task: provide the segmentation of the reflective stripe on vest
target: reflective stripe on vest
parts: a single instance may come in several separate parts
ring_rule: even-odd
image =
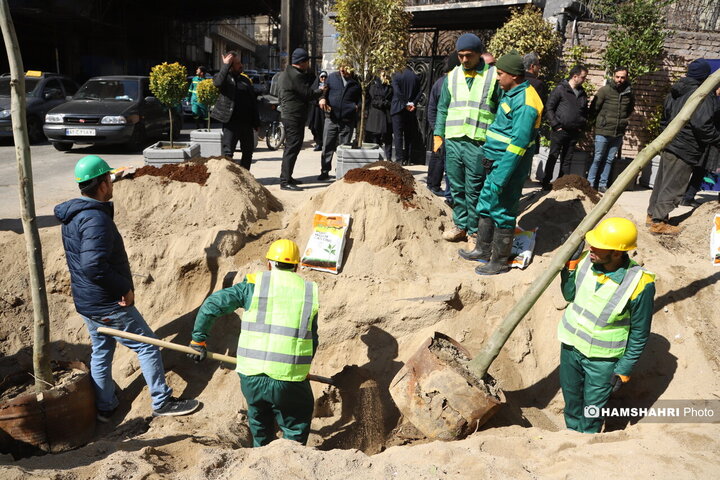
[[[445,138],[460,138],[466,136],[474,140],[485,141],[487,129],[494,119],[490,102],[495,86],[495,67],[486,67],[483,72],[478,72],[473,82],[472,87],[468,89],[462,66],[457,66],[448,77],[448,85],[450,93],[450,101],[445,126]]]
[[[630,312],[624,310],[633,292],[645,271],[633,261],[619,285],[612,281],[605,282],[596,289],[597,277],[592,270],[588,254],[579,263],[575,281],[576,292],[574,300],[565,312],[558,328],[558,336],[561,342],[573,346],[585,356],[593,358],[620,358],[625,350],[630,329]]]
[[[238,360],[236,370],[245,375],[265,374],[274,379],[289,381],[303,381],[309,372],[313,354],[312,321],[318,310],[317,286],[312,282],[307,282],[292,272],[274,270],[255,275],[259,280],[256,284],[250,307],[243,315],[237,353]]]

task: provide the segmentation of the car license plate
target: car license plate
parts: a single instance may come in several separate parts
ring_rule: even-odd
[[[96,133],[95,129],[90,129],[84,128],[86,129],[76,128],[70,128],[66,129],[66,135],[69,136],[94,136],[97,134]]]

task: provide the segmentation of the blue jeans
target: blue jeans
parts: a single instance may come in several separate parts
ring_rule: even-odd
[[[92,346],[91,363],[91,377],[96,395],[96,405],[98,410],[112,410],[117,407],[119,402],[115,393],[115,386],[112,377],[112,361],[117,342],[136,352],[144,378],[149,388],[154,410],[160,408],[172,394],[172,389],[167,385],[161,353],[158,347],[136,341],[98,333],[96,329],[102,326],[150,337],[157,338],[134,305],[120,309],[111,315],[87,317],[81,315],[87,326],[91,339]]]
[[[591,186],[595,187],[595,182],[602,164],[605,163],[600,175],[599,186],[607,188],[613,162],[617,156],[618,151],[621,147],[623,142],[623,136],[612,137],[600,135],[595,135],[595,152],[593,161],[588,174],[588,180]]]

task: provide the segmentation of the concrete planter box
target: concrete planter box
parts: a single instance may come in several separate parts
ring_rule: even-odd
[[[221,149],[222,129],[200,129],[190,131],[190,139],[192,143],[197,143],[200,147],[200,155],[203,157],[215,157],[221,155]]]
[[[639,179],[640,185],[653,189],[655,181],[659,169],[660,157],[658,154],[657,156],[653,157],[650,162],[648,162],[641,172]]]
[[[385,160],[384,150],[376,144],[368,143],[363,143],[363,147],[358,149],[354,149],[349,146],[345,145],[338,146],[336,152],[337,158],[336,175],[336,179],[341,179],[349,170],[362,167],[365,165],[376,162],[381,160]]]
[[[537,181],[542,181],[544,175],[544,171],[546,162],[549,155],[549,147],[544,147],[540,146],[538,154],[534,155],[532,163],[531,172],[534,172],[534,176]],[[559,174],[560,162],[558,161],[555,166],[553,176],[555,179]]]
[[[146,165],[154,165],[173,164],[185,162],[200,155],[200,145],[196,143],[180,142],[174,142],[174,148],[162,148],[169,146],[171,142],[161,141],[150,146],[143,150],[143,154]]]

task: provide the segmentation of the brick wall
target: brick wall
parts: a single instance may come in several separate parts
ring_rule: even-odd
[[[658,70],[636,80],[633,86],[636,99],[636,110],[630,120],[630,125],[624,141],[623,156],[633,157],[648,143],[652,140],[644,129],[644,125],[657,106],[661,105],[673,81],[685,74],[687,65],[693,60],[699,58],[720,58],[720,32],[694,32],[677,30],[666,37],[664,57],[658,63]],[[592,22],[578,22],[575,28],[574,43],[587,46],[590,50],[586,56],[589,72],[588,80],[598,88],[605,84],[604,73],[601,66],[601,56],[608,41],[608,31],[612,25]],[[572,24],[568,24],[566,34],[567,40],[563,46],[566,52],[573,44]]]

